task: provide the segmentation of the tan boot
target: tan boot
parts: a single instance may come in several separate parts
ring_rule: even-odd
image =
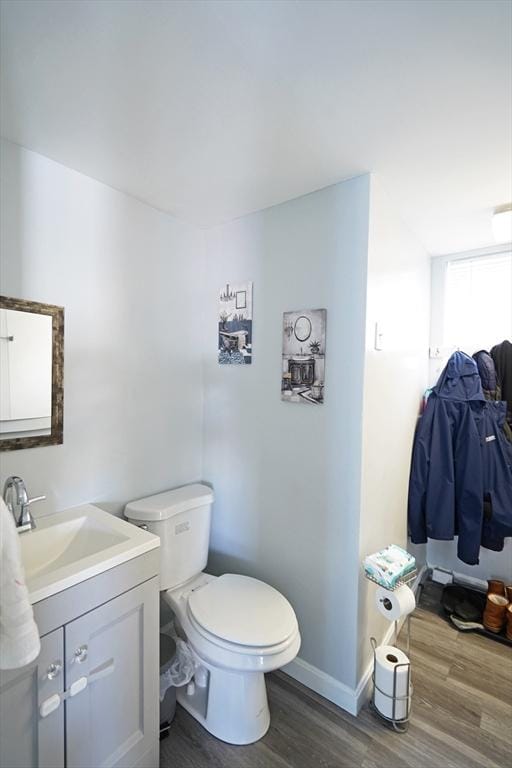
[[[483,616],[483,624],[486,629],[495,633],[499,633],[503,627],[507,619],[507,613],[508,601],[505,596],[492,593],[487,595],[487,601]]]

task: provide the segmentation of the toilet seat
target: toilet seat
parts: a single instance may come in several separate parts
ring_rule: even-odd
[[[226,649],[246,654],[272,654],[289,644],[298,632],[297,621],[292,607],[285,597],[272,587],[256,579],[235,574],[226,574],[210,581],[190,593],[187,603],[187,614],[194,627],[203,637]]]
[[[252,663],[249,659],[268,659],[288,650],[295,642],[299,635],[298,626],[296,631],[288,638],[277,645],[264,647],[258,646],[246,646],[223,640],[208,632],[198,624],[187,610],[188,631],[190,634],[190,642],[194,645],[200,640],[210,647],[210,654],[216,654],[218,650],[226,651],[232,659],[236,656],[244,657],[247,661],[248,665],[252,668]]]

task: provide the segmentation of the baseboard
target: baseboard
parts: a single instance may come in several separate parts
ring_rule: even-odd
[[[485,592],[487,589],[487,581],[462,573],[456,571],[450,570],[448,572],[452,574],[453,577],[453,581],[459,584],[474,588]],[[448,570],[442,566],[433,565],[432,563],[427,566],[431,569],[437,567]]]
[[[373,669],[373,659],[372,659],[355,689],[348,686],[300,658],[298,657],[289,664],[282,668],[283,672],[351,714],[356,716],[369,698],[371,678]],[[389,644],[394,636],[394,623],[392,623],[382,639],[381,644]]]
[[[281,669],[283,672],[351,714],[356,716],[369,698],[371,691],[371,680],[373,669],[373,657],[368,665],[356,688],[352,688],[334,678],[301,658],[298,657]],[[412,587],[415,593],[428,572],[428,567],[425,563],[420,570]],[[380,644],[386,645],[393,641],[395,628],[394,623],[391,623],[383,637]],[[401,628],[404,620],[399,621],[399,631]]]
[[[298,657],[281,669],[283,672],[351,714],[357,715],[357,699],[355,690],[337,680],[331,676],[305,661]]]
[[[474,588],[480,591],[486,592],[488,587],[487,581],[476,578],[459,572],[453,571],[454,582]]]

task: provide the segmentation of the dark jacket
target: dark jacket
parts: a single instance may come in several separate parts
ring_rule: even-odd
[[[487,400],[501,400],[501,390],[498,384],[497,374],[494,362],[491,355],[485,350],[481,350],[473,354],[473,358],[477,365],[478,372],[480,376],[483,393]]]
[[[486,350],[481,350],[473,355],[473,359],[475,360],[481,380],[484,397],[490,401],[502,401],[502,392],[494,361],[491,355]],[[500,421],[503,425],[502,429],[507,439],[512,443],[512,429],[505,418],[502,420],[500,415]]]
[[[512,535],[512,472],[508,469],[512,464],[512,430],[506,420],[506,402],[502,401],[501,388],[492,356],[485,349],[473,354],[480,376],[484,395],[488,402],[483,410],[480,430],[483,455],[484,481],[484,513],[481,543],[483,547],[496,551],[502,551],[504,547],[504,538]]]
[[[506,440],[503,430],[506,412],[506,403],[502,401],[491,401],[486,403],[481,415],[479,431],[481,435],[484,496],[484,516],[481,542],[484,547],[498,551],[502,551],[504,543],[503,539],[512,535],[512,444]]]
[[[507,422],[512,428],[512,343],[508,340],[506,340],[491,349],[491,355],[495,365],[499,383],[501,387],[502,397],[507,403]]]
[[[418,424],[414,443],[409,487],[408,517],[411,540],[415,543],[424,543],[428,538],[449,540],[458,534],[458,558],[469,564],[477,564],[482,531],[484,482],[483,459],[480,430],[482,429],[481,418],[485,403],[480,377],[474,359],[461,352],[455,352],[449,360],[428,400],[424,414]]]

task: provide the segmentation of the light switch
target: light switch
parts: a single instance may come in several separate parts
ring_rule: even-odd
[[[375,329],[374,348],[377,351],[382,351],[384,348],[384,334],[381,322],[380,324],[378,321],[375,325]]]

